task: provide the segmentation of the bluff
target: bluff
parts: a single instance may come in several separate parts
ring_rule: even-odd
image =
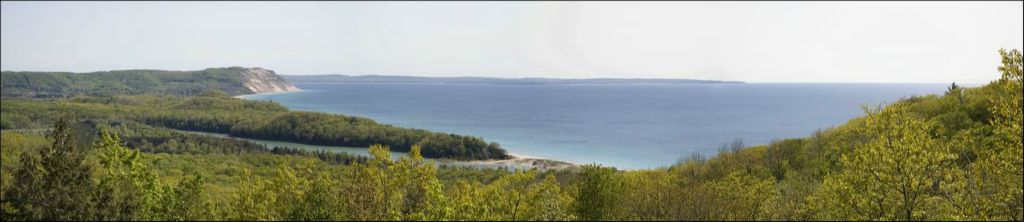
[[[45,98],[63,98],[79,95],[99,96],[152,94],[189,96],[212,90],[222,91],[231,95],[238,95],[260,93],[297,91],[299,89],[273,71],[261,68],[230,67],[226,68],[211,68],[195,71],[137,70],[123,70],[82,73],[60,72],[24,72],[8,71],[0,72],[0,97]]]
[[[275,73],[274,71],[257,67],[255,68],[243,68],[241,75],[244,86],[254,93],[285,92],[296,91],[300,90],[291,83]]]

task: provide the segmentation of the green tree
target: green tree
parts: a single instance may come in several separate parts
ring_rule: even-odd
[[[617,220],[643,220],[647,221],[656,220],[675,220],[673,214],[677,209],[674,208],[682,198],[678,194],[685,191],[681,187],[673,183],[676,178],[665,171],[657,170],[651,170],[647,171],[629,171],[621,173],[622,183],[624,187],[620,203],[620,211],[613,218]],[[701,158],[697,156],[692,156],[691,160],[697,161]]]
[[[469,182],[462,180],[457,181],[449,192],[451,207],[456,212],[451,219],[456,220],[496,220],[500,221],[545,220],[571,220],[575,218],[572,214],[571,209],[572,200],[570,195],[562,190],[560,184],[552,174],[545,175],[543,180],[538,180],[540,173],[535,169],[521,170],[500,177],[489,184],[485,185],[475,181]]]
[[[5,200],[9,189],[14,182],[14,172],[20,168],[21,164],[17,159],[22,155],[27,153],[31,154],[36,153],[41,149],[49,144],[45,137],[34,135],[28,135],[11,131],[3,131],[0,136],[0,167],[0,200]],[[8,201],[0,201],[0,216],[7,212],[11,212],[14,210]]]
[[[1022,105],[1022,86],[1024,82],[1021,65],[1022,61],[1020,50],[999,50],[1002,65],[998,69],[1003,75],[994,83],[998,94],[990,98],[992,105],[989,109],[993,115],[991,121],[995,142],[995,146],[987,149],[977,149],[977,161],[973,162],[964,171],[957,171],[953,178],[955,183],[947,184],[943,187],[956,210],[955,219],[972,220],[1011,220],[1018,221],[1024,219],[1024,159],[1024,144],[1022,144],[1022,127],[1024,116]],[[956,145],[968,147],[984,145],[975,143],[971,135],[965,134],[955,140]]]
[[[479,220],[483,221],[488,220],[500,220],[500,216],[492,210],[492,206],[483,203],[486,199],[488,190],[485,184],[475,181],[457,180],[448,192],[450,199],[450,209],[454,212],[450,219],[458,221]]]
[[[303,205],[298,205],[307,193],[311,182],[305,177],[309,176],[299,174],[310,171],[308,166],[300,167],[297,171],[288,166],[283,164],[277,168],[276,177],[271,178],[268,182],[265,192],[269,192],[269,195],[273,195],[273,203],[271,208],[272,216],[276,220],[301,220],[304,218],[299,218],[300,212],[307,210],[303,208]]]
[[[613,168],[603,167],[596,165],[585,165],[581,167],[574,181],[575,183],[576,195],[573,209],[578,219],[590,221],[599,220],[610,220],[610,217],[615,210],[616,205],[622,192],[622,186],[621,182],[616,176],[616,170]]]
[[[194,174],[183,179],[171,188],[165,189],[164,200],[159,205],[163,206],[160,209],[164,217],[163,219],[176,221],[195,220],[208,220],[219,219],[214,217],[213,206],[205,195],[204,187],[205,183],[204,177],[200,174]]]
[[[528,190],[532,182],[535,178],[537,174],[537,170],[529,170],[525,171],[519,171],[510,175],[506,175],[494,181],[488,185],[487,191],[483,198],[483,204],[487,205],[493,213],[497,216],[496,220],[504,220],[508,221],[521,220],[525,218],[524,214],[529,208]]]
[[[841,170],[826,177],[820,190],[812,198],[818,208],[822,210],[821,219],[883,220],[922,220],[936,215],[933,206],[937,198],[934,194],[936,189],[950,174],[950,169],[955,168],[953,161],[957,156],[948,150],[948,146],[941,146],[929,133],[933,131],[930,123],[914,117],[907,110],[907,106],[902,103],[895,103],[880,111],[868,110],[864,128],[861,133],[871,139],[866,143],[856,146],[852,154],[841,156]]]
[[[996,167],[992,167],[993,180],[999,192],[994,194],[998,204],[1005,219],[1024,220],[1024,146],[1022,142],[1024,135],[1024,107],[1021,106],[1024,99],[1024,74],[1022,74],[1022,56],[1020,50],[1000,50],[1002,64],[998,70],[1003,74],[999,81],[1000,87],[1003,91],[1003,97],[999,97],[992,108],[995,115],[993,120],[994,130],[999,139],[997,144],[1000,148],[999,153],[991,156],[987,161]]]
[[[373,157],[365,164],[354,164],[353,169],[353,180],[346,188],[346,193],[350,194],[348,201],[349,210],[347,215],[352,219],[359,220],[440,220],[447,219],[452,213],[443,194],[443,187],[436,176],[436,168],[433,164],[425,162],[419,151],[419,146],[413,146],[408,156],[401,157],[398,161],[392,160],[387,146],[373,145],[369,148]]]
[[[572,197],[562,189],[560,184],[553,174],[548,174],[544,180],[531,186],[527,193],[528,202],[530,207],[524,212],[523,220],[538,221],[561,221],[574,220],[575,218],[571,211]]]
[[[722,215],[717,215],[723,220],[743,220],[747,221],[758,220],[772,220],[776,219],[775,212],[780,193],[776,187],[773,179],[762,179],[747,175],[741,172],[734,172],[726,177],[714,182],[712,187],[719,190],[715,193],[721,195],[716,199],[721,202],[721,206],[724,211]]]
[[[140,152],[136,150],[130,150],[122,145],[118,136],[102,131],[99,138],[93,148],[94,151],[99,152],[99,159],[102,167],[99,186],[100,190],[99,194],[98,209],[101,210],[100,219],[109,220],[146,220],[163,219],[157,209],[163,202],[164,189],[171,189],[158,181],[155,174],[147,169],[142,160]]]
[[[345,202],[340,198],[344,198],[339,189],[340,185],[328,175],[324,174],[318,174],[310,183],[308,189],[296,205],[294,203],[294,210],[289,214],[288,219],[293,220],[330,221],[345,220]]]
[[[4,205],[12,208],[9,212],[5,210],[3,218],[13,220],[90,220],[95,218],[96,214],[94,190],[96,185],[93,181],[92,174],[93,170],[91,166],[85,163],[85,155],[84,148],[76,147],[77,143],[74,139],[68,115],[60,115],[49,135],[53,140],[51,145],[39,150],[38,156],[27,153],[23,153],[21,157],[21,166],[14,174],[14,181],[4,195]]]
[[[344,204],[337,199],[341,196],[337,183],[327,174],[317,172],[315,160],[308,160],[301,163],[294,169],[286,165],[279,167],[277,171],[277,177],[273,179],[272,188],[277,203],[275,208],[278,212],[278,217],[288,220],[343,220]]]
[[[243,169],[240,182],[234,195],[225,219],[232,220],[263,221],[261,220],[281,220],[277,217],[274,204],[276,196],[271,188],[270,182],[255,176],[247,169]]]

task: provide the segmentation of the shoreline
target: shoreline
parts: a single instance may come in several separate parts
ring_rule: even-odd
[[[270,92],[257,93],[249,94],[244,94],[240,95],[232,96],[233,98],[246,99],[247,99],[248,96],[265,95],[271,95],[280,94],[291,93],[302,92],[306,90],[299,89],[298,90],[290,91]]]
[[[544,170],[552,169],[559,170],[579,167],[581,164],[569,161],[565,161],[521,154],[507,153],[512,158],[500,160],[460,160],[441,158],[423,158],[440,165],[474,167],[499,167],[522,168],[528,169],[533,168]],[[367,156],[369,155],[358,152],[354,152],[341,150],[334,150],[343,146],[333,146],[311,145],[285,141],[273,140],[263,140],[238,137],[233,137],[226,134],[196,131],[169,129],[178,132],[234,139],[239,140],[244,140],[265,145],[263,141],[313,147],[321,147],[316,149],[324,150],[330,152],[343,153],[347,153],[352,155]],[[284,145],[288,147],[303,149],[308,149],[306,148]],[[391,151],[395,153],[408,154],[405,152]],[[397,155],[392,158],[397,158],[402,155]]]
[[[501,160],[462,160],[440,159],[435,159],[438,163],[443,164],[472,166],[495,167],[531,168],[535,168],[543,170],[562,170],[574,168],[578,168],[580,164],[569,161],[565,161],[514,153],[506,153],[512,158]]]

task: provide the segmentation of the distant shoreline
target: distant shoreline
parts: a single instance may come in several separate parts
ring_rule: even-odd
[[[550,170],[548,169],[559,170],[570,169],[579,167],[581,164],[576,163],[526,155],[511,153],[506,153],[512,158],[501,160],[457,160],[449,159],[427,158],[426,159],[434,161],[438,164],[452,166],[488,167],[534,168],[544,170]]]
[[[276,92],[255,93],[251,94],[245,94],[233,96],[233,98],[246,99],[250,96],[265,95],[269,95],[282,94],[291,93],[302,92],[306,90],[299,89],[299,90],[292,91]]]
[[[429,77],[407,76],[377,75],[365,75],[355,76],[336,74],[330,74],[326,75],[281,75],[287,80],[294,83],[299,82],[330,83],[373,83],[377,84],[386,83],[412,83],[435,84],[484,84],[507,85],[620,85],[647,84],[664,85],[687,84],[743,84],[746,82],[738,81],[708,80],[677,78],[582,78],[578,79],[564,78],[528,77],[510,78],[488,77]]]
[[[506,153],[512,158],[501,160],[462,160],[440,159],[432,159],[442,164],[455,165],[480,166],[505,167],[514,167],[518,168],[522,167],[529,168],[536,168],[544,170],[552,169],[561,170],[579,167],[581,164],[569,161],[564,161],[513,153]]]
[[[498,83],[476,82],[410,82],[388,81],[371,82],[369,81],[325,81],[321,82],[315,81],[294,81],[294,83],[305,83],[331,85],[483,85],[506,86],[667,86],[690,85],[720,85],[743,84],[749,84],[747,83]]]

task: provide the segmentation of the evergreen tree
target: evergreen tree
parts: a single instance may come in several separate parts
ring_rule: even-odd
[[[95,185],[92,179],[92,167],[85,163],[85,155],[84,148],[76,147],[77,142],[73,138],[73,133],[70,126],[71,121],[69,115],[60,115],[49,135],[53,140],[50,146],[42,148],[37,155],[23,153],[21,160],[22,165],[14,174],[15,180],[4,196],[3,204],[14,209],[4,212],[3,218],[13,220],[89,220],[96,219],[96,202],[94,194]]]

